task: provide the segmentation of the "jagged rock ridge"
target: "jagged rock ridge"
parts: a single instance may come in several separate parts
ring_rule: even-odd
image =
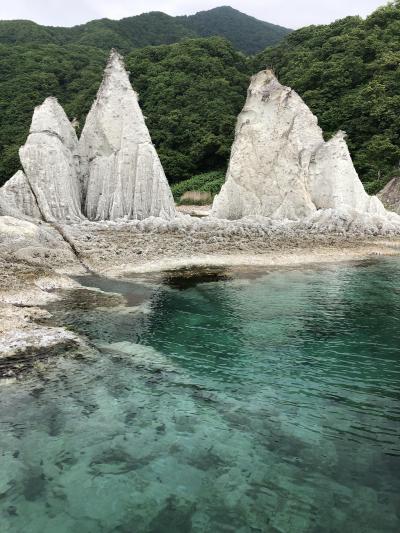
[[[138,98],[131,85],[121,57],[114,49],[110,56],[99,92],[86,121],[79,144],[73,127],[56,98],[50,97],[35,109],[28,139],[20,151],[20,157],[25,173],[19,172],[0,189],[0,213],[41,218],[48,222],[61,221],[78,222],[86,217],[93,220],[142,219],[152,216],[166,218],[175,217],[175,207],[172,195],[160,161],[152,142],[138,103]]]
[[[320,209],[333,209],[346,208],[369,214],[385,215],[385,209],[378,199],[367,195],[353,165],[347,146],[344,133],[340,132],[328,142],[324,141],[317,119],[296,92],[280,84],[272,72],[267,70],[252,77],[245,106],[239,116],[225,184],[214,201],[212,215],[219,218],[238,219],[246,216],[259,215],[276,219],[298,220],[311,215]]]
[[[153,145],[138,102],[138,96],[132,88],[121,57],[116,51],[112,51],[106,68],[104,77],[95,101],[88,115],[79,143],[80,164],[84,199],[84,212],[90,220],[115,220],[121,218],[142,219],[152,216],[167,218],[175,217],[175,207],[171,191],[156,151]]]

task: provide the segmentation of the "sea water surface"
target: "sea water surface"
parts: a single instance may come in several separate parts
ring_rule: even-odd
[[[58,357],[48,368],[39,366],[16,382],[0,385],[0,532],[52,533],[221,532],[347,533],[400,532],[400,258],[359,263],[250,272],[226,270],[179,273],[120,281],[86,277],[85,284],[125,295],[126,304],[104,300],[91,289],[70,291],[66,299],[50,306],[54,320],[87,337],[90,348],[87,355]]]

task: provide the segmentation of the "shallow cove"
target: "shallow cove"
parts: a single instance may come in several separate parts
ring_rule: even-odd
[[[370,262],[252,272],[212,269],[195,276],[190,271],[118,281],[85,277],[85,284],[125,295],[127,306],[89,290],[70,291],[66,299],[48,307],[57,321],[88,337],[96,354],[81,359],[61,358],[46,370],[0,388],[0,500],[2,532],[166,532],[397,532],[400,527],[400,332],[400,258],[390,258]]]

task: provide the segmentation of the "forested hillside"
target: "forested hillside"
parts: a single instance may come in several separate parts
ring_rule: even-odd
[[[273,45],[282,40],[290,31],[286,28],[259,20],[253,17],[244,14],[228,6],[224,6],[206,11],[199,12],[194,15],[188,16],[177,17],[180,22],[187,28],[202,37],[215,36],[222,36],[230,40],[236,49],[248,54],[254,54],[264,49],[265,47]]]
[[[254,70],[269,67],[274,69],[281,82],[294,88],[304,99],[318,117],[321,125],[328,136],[341,128],[348,133],[348,141],[357,169],[370,191],[377,191],[390,174],[399,173],[400,161],[400,0],[381,8],[364,20],[358,17],[349,17],[326,26],[311,26],[292,33],[281,44],[262,53],[256,58]]]
[[[125,59],[134,85],[141,97],[141,103],[153,140],[156,145],[170,181],[174,181],[190,177],[194,173],[217,169],[225,166],[229,156],[236,117],[243,105],[250,72],[250,65],[243,56],[235,51],[230,43],[221,38],[215,37],[209,39],[189,40],[169,46],[151,47],[134,51]]]
[[[22,44],[32,43],[41,44],[76,44],[95,47],[107,50],[113,47],[118,48],[122,53],[126,53],[133,48],[138,48],[150,45],[171,44],[188,37],[219,36],[225,37],[239,50],[245,53],[256,53],[262,51],[265,47],[279,42],[291,30],[265,22],[256,19],[229,7],[220,7],[208,11],[204,11],[188,17],[173,17],[161,12],[152,12],[117,20],[104,19],[96,20],[70,28],[41,26],[33,22],[20,20],[12,21],[0,21],[0,43],[7,44],[17,43]]]

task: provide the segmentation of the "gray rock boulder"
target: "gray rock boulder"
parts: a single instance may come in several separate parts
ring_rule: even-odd
[[[79,143],[79,151],[85,215],[91,220],[142,219],[153,216],[169,219],[175,216],[175,208],[173,198],[159,158],[153,145],[138,102],[138,96],[132,88],[121,57],[117,52],[113,50],[108,61],[103,80],[94,103],[88,115]]]
[[[29,135],[25,145],[20,148],[20,159],[24,169],[27,180],[36,200],[38,208],[44,220],[49,222],[58,221],[80,221],[83,217],[81,210],[81,193],[79,184],[75,158],[77,149],[77,138],[75,132],[64,111],[55,98],[50,97],[45,100],[43,104],[35,108]],[[24,198],[25,205],[30,204],[30,198]]]
[[[311,159],[309,169],[309,182],[312,201],[318,209],[340,209],[347,208],[371,215],[385,215],[385,208],[376,196],[370,196],[366,193],[355,169],[345,140],[346,134],[340,130],[334,137],[320,145]]]
[[[34,195],[24,173],[20,170],[0,188],[0,214],[5,215],[13,213],[22,217],[26,216],[37,219],[42,219],[41,214]]]
[[[219,195],[215,198],[211,214],[216,218],[237,219],[247,216],[257,215],[279,220],[299,220],[310,216],[318,210],[346,208],[368,214],[385,215],[384,207],[378,199],[367,195],[353,165],[345,140],[345,135],[341,131],[328,142],[324,141],[317,119],[296,92],[289,88],[281,85],[271,71],[263,71],[252,77],[245,105],[238,119],[226,180]]]
[[[383,189],[379,192],[377,196],[382,202],[388,210],[393,211],[396,213],[400,214],[400,177],[394,177],[389,181]]]

